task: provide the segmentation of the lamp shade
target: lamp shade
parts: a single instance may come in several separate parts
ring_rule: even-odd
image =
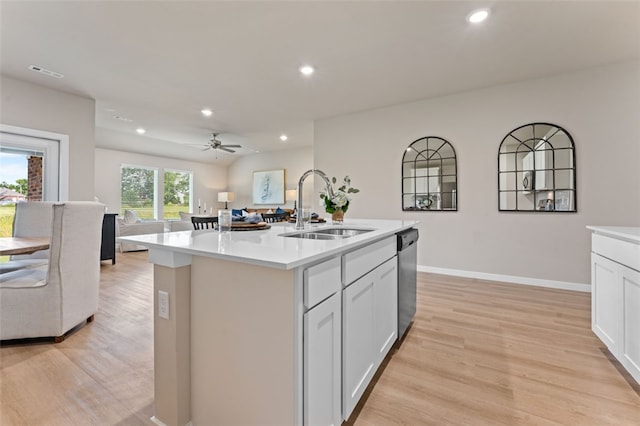
[[[234,201],[234,193],[232,192],[219,192],[218,195],[218,201],[221,202],[230,202]]]
[[[296,189],[292,189],[290,190],[286,190],[286,201],[296,201],[297,199],[297,191]]]

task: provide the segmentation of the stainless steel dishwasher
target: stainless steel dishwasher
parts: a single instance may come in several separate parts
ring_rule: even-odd
[[[411,228],[397,234],[398,268],[398,339],[401,340],[414,317],[416,310],[417,276],[417,243],[419,236],[417,229]]]

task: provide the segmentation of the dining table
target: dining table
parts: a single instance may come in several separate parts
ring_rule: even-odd
[[[37,251],[49,249],[50,243],[50,237],[0,237],[0,256],[26,254],[31,254]]]

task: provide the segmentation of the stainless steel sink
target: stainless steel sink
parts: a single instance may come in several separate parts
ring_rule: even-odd
[[[303,233],[298,233],[286,235],[282,235],[285,237],[320,240],[333,240],[345,238],[343,236],[335,235],[322,234],[310,232],[301,232]]]
[[[344,228],[330,228],[326,229],[321,229],[310,231],[311,232],[319,234],[332,235],[336,235],[344,237],[349,237],[354,236],[373,231],[372,229],[366,229]]]
[[[342,228],[327,228],[325,229],[316,229],[288,234],[283,234],[284,237],[308,239],[325,240],[334,240],[347,238],[369,232],[373,231],[373,229]]]

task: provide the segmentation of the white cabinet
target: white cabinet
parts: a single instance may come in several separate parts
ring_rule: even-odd
[[[617,235],[606,235],[595,233],[592,237],[592,254],[591,258],[592,274],[592,330],[605,344],[609,350],[635,379],[640,383],[640,243],[632,240],[619,239]]]
[[[341,292],[335,294],[309,311],[304,316],[304,424],[308,426],[329,425],[339,426],[342,420],[341,403],[341,337],[342,333],[341,310]]]
[[[621,305],[621,295],[620,287],[617,283],[618,279],[618,264],[610,260],[596,254],[592,252],[592,329],[597,336],[602,340],[611,351],[618,346],[620,338],[620,331],[619,308]]]
[[[381,363],[397,339],[397,271],[396,238],[392,236],[306,268],[302,272],[304,313],[303,321],[303,423],[307,426],[339,425],[348,418],[359,401]]]
[[[366,389],[377,369],[397,338],[397,256],[388,260],[343,289],[343,418],[347,420]]]
[[[303,274],[303,304],[308,309],[303,318],[303,408],[304,426],[319,426],[340,425],[342,420],[341,399],[341,347],[342,331],[341,308],[341,257],[336,257],[304,269]]]
[[[397,257],[395,256],[377,268],[377,281],[374,293],[375,303],[375,316],[374,320],[375,330],[375,346],[377,354],[376,366],[380,365],[398,337],[398,315],[397,311],[398,303],[398,282]]]
[[[623,297],[622,320],[621,362],[625,367],[633,376],[638,383],[640,383],[640,272],[621,266],[619,271]]]
[[[375,318],[375,300],[374,289],[376,281],[375,276],[375,270],[364,276],[348,287],[343,290],[343,414],[345,421],[349,417],[355,406],[364,392],[375,372],[376,355],[374,322]]]

